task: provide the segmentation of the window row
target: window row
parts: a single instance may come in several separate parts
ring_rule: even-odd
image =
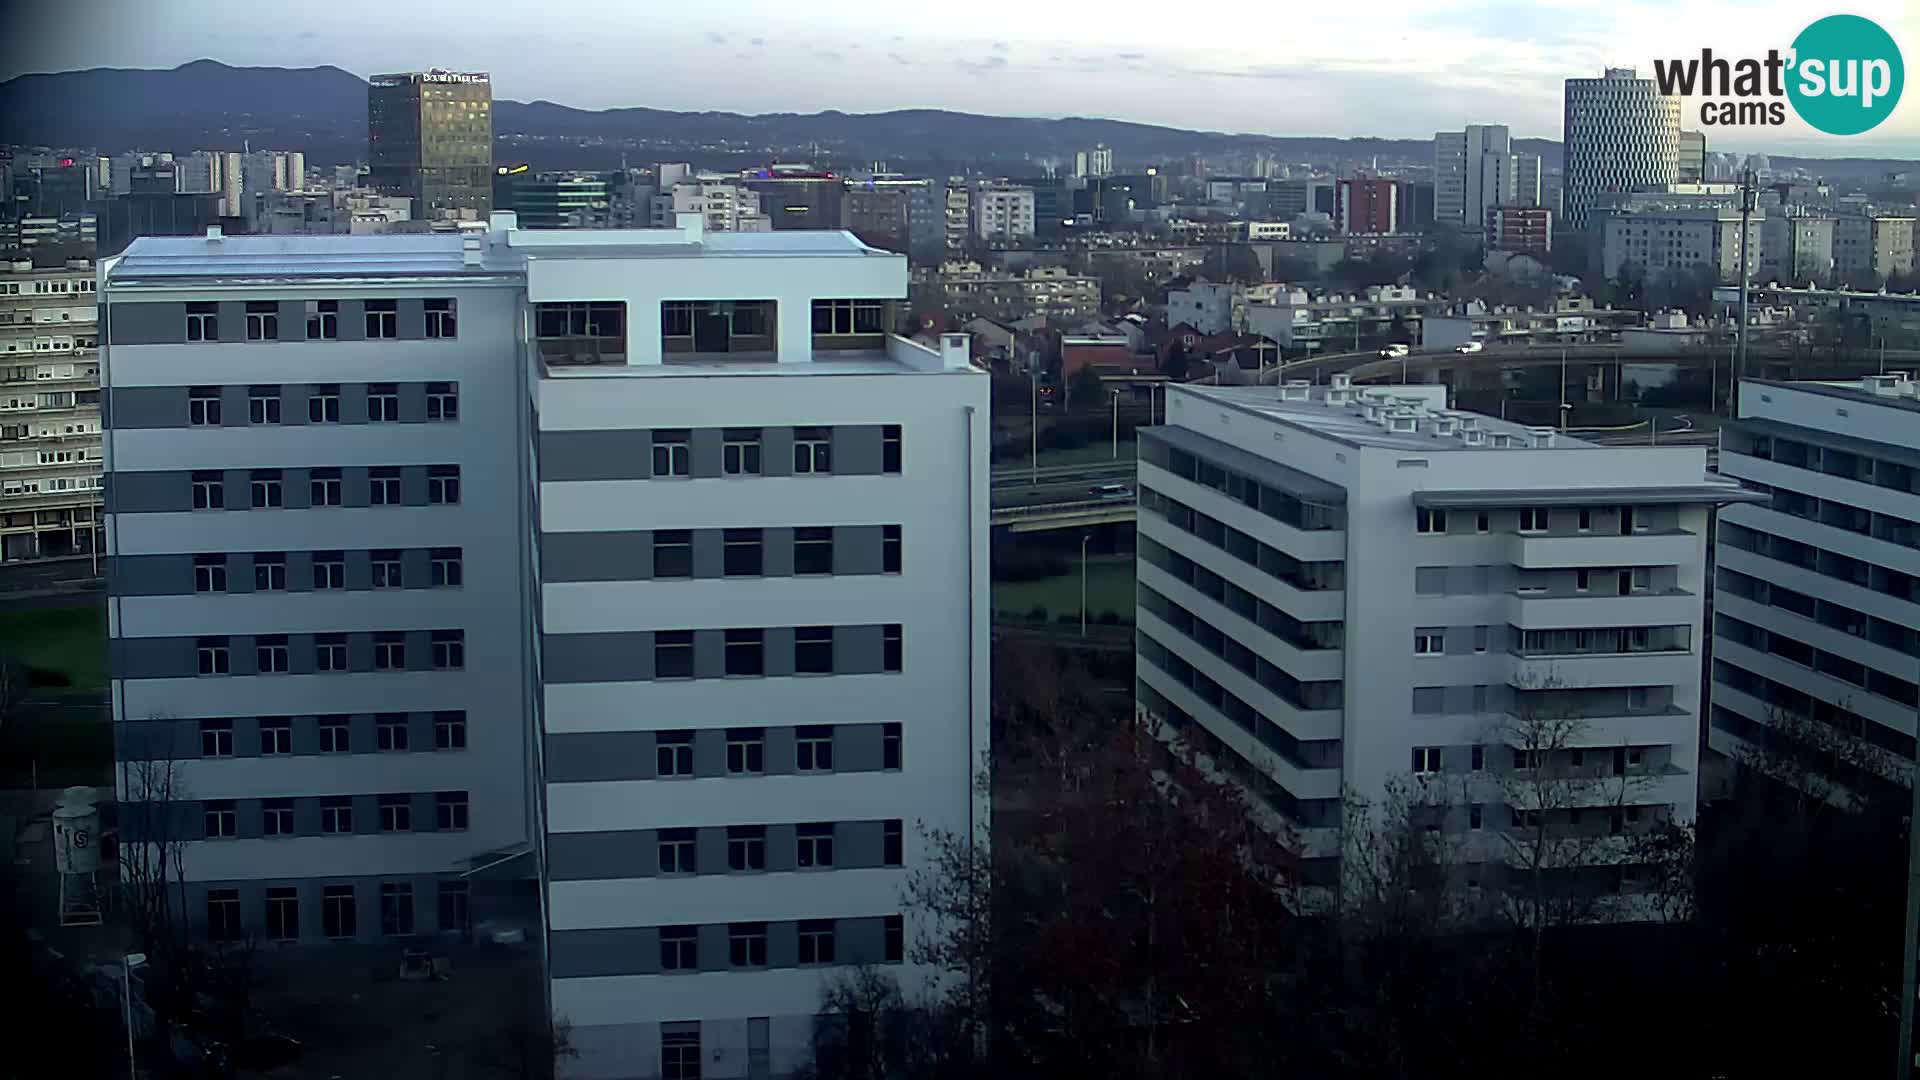
[[[1345,529],[1346,509],[1343,504],[1318,502],[1288,492],[1184,450],[1171,447],[1159,439],[1148,437],[1140,441],[1140,460],[1165,470],[1182,479],[1212,488],[1241,504],[1298,529],[1315,531]]]
[[[849,962],[841,957],[839,920],[815,919],[786,923],[751,922],[725,924],[726,956],[702,955],[702,927],[689,925],[659,927],[659,969],[664,972],[689,972],[727,968],[764,968],[781,965],[770,960],[769,939],[790,929],[794,939],[791,966],[821,966]],[[902,915],[884,916],[882,946],[878,957],[867,959],[887,963],[901,963],[904,958],[904,925]],[[684,1069],[676,1075],[688,1076]]]
[[[1342,764],[1339,740],[1301,740],[1264,714],[1198,670],[1148,635],[1140,633],[1138,648],[1139,657],[1168,676],[1281,758],[1298,769],[1338,768]]]
[[[1791,718],[1829,730],[1832,734],[1861,740],[1885,753],[1881,755],[1862,754],[1854,763],[1835,760],[1848,754],[1828,755],[1829,760],[1820,767],[1824,770],[1843,769],[1849,766],[1870,767],[1888,759],[1903,772],[1905,763],[1912,760],[1915,747],[1913,736],[1861,715],[1851,707],[1852,701],[1835,704],[1716,657],[1713,666],[1714,692],[1724,687],[1756,698],[1765,710],[1762,720],[1751,725],[1757,729],[1780,723],[1780,718]],[[1714,706],[1714,724],[1725,728],[1731,715],[1723,706]],[[1795,735],[1803,744],[1806,737]]]
[[[1337,709],[1343,705],[1343,683],[1338,680],[1305,681],[1297,678],[1187,609],[1145,586],[1138,586],[1140,605],[1189,640],[1216,656],[1292,706],[1304,710]],[[1176,655],[1172,660],[1184,664]]]
[[[1920,688],[1911,679],[1883,671],[1853,658],[1807,644],[1791,633],[1776,632],[1721,613],[1715,613],[1715,633],[1718,640],[1770,654],[1801,668],[1831,677],[1908,708],[1920,705]]]
[[[328,939],[351,940],[360,937],[359,901],[354,884],[326,884],[320,888],[317,927],[302,909],[301,889],[296,886],[268,886],[257,919],[249,918],[240,888],[208,888],[206,895],[206,934],[215,942],[239,942],[254,932],[269,942],[294,943],[318,935]],[[415,918],[416,885],[412,882],[380,882],[377,886],[380,935],[402,938],[422,931]],[[470,891],[467,881],[443,881],[434,883],[435,927],[440,933],[465,933],[471,929]]]
[[[1422,776],[1491,772],[1545,781],[1566,781],[1640,775],[1668,759],[1668,746],[1631,745],[1585,748],[1492,746],[1475,744],[1467,746],[1415,746],[1411,752],[1411,773]]]
[[[1144,709],[1165,725],[1167,732],[1191,751],[1204,756],[1233,777],[1242,788],[1252,793],[1271,809],[1301,828],[1337,827],[1341,821],[1343,802],[1340,798],[1314,799],[1297,797],[1270,773],[1270,765],[1257,765],[1186,710],[1171,702],[1143,678],[1136,680],[1136,693]],[[1337,750],[1331,760],[1338,765]]]
[[[1717,534],[1718,541],[1725,546],[1782,562],[1795,567],[1910,602],[1920,602],[1920,578],[1886,566],[1858,559],[1782,536],[1755,530],[1732,522],[1722,521]]]
[[[184,305],[184,337],[188,342],[305,340],[310,341],[340,340],[342,336],[342,302],[338,300],[308,300],[300,302],[304,325],[282,325],[290,312],[281,301],[246,301],[239,314],[244,330],[244,337],[232,326],[222,335],[220,302],[191,302]],[[400,338],[400,301],[393,299],[370,299],[357,303],[359,337],[370,340]],[[429,298],[422,302],[424,320],[421,335],[429,339],[454,339],[457,335],[457,302],[450,298]]]
[[[1512,531],[1524,535],[1583,535],[1592,534],[1628,536],[1654,529],[1673,527],[1677,520],[1674,509],[1625,506],[1601,507],[1524,507],[1514,510],[1449,511],[1442,508],[1416,507],[1416,532],[1422,534],[1481,534]]]
[[[201,594],[300,590],[337,591],[350,589],[455,588],[464,585],[463,549],[455,547],[426,549],[374,549],[370,551],[257,552],[234,554],[209,553],[192,555],[193,591]],[[407,573],[408,564],[414,564],[414,574]]]
[[[725,735],[726,774],[736,776],[763,775],[767,773],[768,729],[762,727],[726,728]],[[835,730],[833,725],[803,725],[793,729],[791,772],[829,772],[835,769]],[[696,732],[689,730],[655,732],[655,778],[692,778],[702,774],[695,767]],[[902,725],[889,721],[881,725],[881,769],[898,770],[902,768]]]
[[[465,790],[430,793],[401,793],[355,796],[329,796],[248,800],[203,800],[198,803],[201,828],[197,834],[189,832],[186,838],[211,840],[433,831],[468,831],[471,821],[469,795]]]
[[[841,864],[836,852],[836,836],[853,836],[853,828],[863,823],[810,822],[779,830],[780,842],[791,842],[791,848],[776,853],[775,868],[812,869],[831,869]],[[742,825],[724,827],[725,865],[705,865],[705,873],[741,873],[766,872],[769,868],[769,825]],[[665,875],[692,875],[702,873],[700,830],[693,828],[658,829],[655,835],[658,874]],[[856,865],[902,866],[904,857],[904,827],[900,818],[880,822],[879,851],[864,853],[867,857],[856,861]],[[710,856],[719,844],[707,844]]]
[[[1795,517],[1908,548],[1920,548],[1920,522],[1901,516],[1865,509],[1844,501],[1824,499],[1776,485],[1763,485],[1747,481],[1748,486],[1770,494],[1769,508]],[[1817,479],[1809,478],[1812,483],[1819,483]]]
[[[1735,428],[1730,431],[1728,451],[1738,450],[1742,441],[1749,446],[1744,452],[1756,458],[1907,493],[1920,493],[1920,470],[1911,465],[1875,457],[1868,453],[1859,453],[1781,437],[1752,434]]]
[[[880,525],[878,553],[864,550],[865,530],[860,527],[839,527],[840,550],[836,550],[836,528],[832,526],[801,526],[790,528],[733,528],[721,530],[654,530],[650,535],[653,579],[685,579],[699,577],[741,577],[844,574],[865,572],[902,573],[903,541],[901,525]],[[717,540],[719,559],[710,558]]]
[[[410,499],[403,483],[403,468],[398,466],[358,468],[316,468],[305,470],[258,469],[245,471],[245,496],[235,493],[235,502],[230,507],[228,497],[229,473],[198,469],[191,474],[192,496],[191,506],[194,510],[311,508],[418,505],[458,505],[461,500],[461,470],[459,465],[426,465],[423,491]],[[290,498],[290,491],[296,491],[305,498]],[[296,477],[304,470],[304,482]]]
[[[1853,607],[1807,594],[1722,567],[1718,571],[1718,587],[1723,593],[1779,609],[1818,623],[1826,627],[1911,656],[1920,657],[1920,631],[1863,612]]]
[[[199,754],[204,758],[251,756],[254,746],[260,756],[288,756],[306,754],[342,754],[371,752],[448,751],[468,748],[468,720],[464,710],[443,710],[430,713],[327,714],[307,717],[279,716],[204,719],[197,722]]]
[[[343,395],[342,383],[308,384],[294,398],[304,397],[304,415],[306,424],[371,423],[401,423],[403,393],[412,394],[410,386],[403,391],[403,383],[369,383]],[[187,425],[215,427],[241,422],[229,410],[238,406],[238,387],[194,386],[187,389]],[[288,420],[284,388],[278,385],[251,385],[244,388],[246,425],[280,425]],[[450,422],[459,419],[459,383],[449,381],[423,383],[424,419],[430,422]],[[351,408],[343,410],[343,396],[351,400]]]
[[[1283,582],[1303,590],[1338,590],[1344,588],[1344,563],[1335,561],[1323,562],[1301,561],[1175,499],[1143,486],[1138,497],[1140,510],[1153,515]]]
[[[1344,625],[1340,620],[1302,622],[1221,576],[1149,538],[1140,538],[1138,546],[1141,559],[1298,648],[1309,650],[1335,649],[1343,646]]]
[[[196,675],[215,676],[248,674],[329,673],[424,670],[462,670],[466,667],[464,630],[427,630],[425,643],[416,641],[410,661],[409,636],[418,637],[421,632],[390,631],[301,635],[258,635],[247,637],[205,636],[194,639]],[[251,671],[236,665],[236,656],[251,656]],[[300,645],[311,649],[296,657],[296,639]]]
[[[786,654],[784,641],[778,646],[782,651],[777,668],[795,674],[831,674],[836,672],[836,630],[851,629],[828,626],[792,627],[791,654]],[[721,667],[711,674],[726,677],[764,676],[770,673],[769,631],[765,628],[732,628],[721,631]],[[653,678],[662,679],[712,677],[696,664],[696,631],[686,630],[666,630],[653,632]],[[902,671],[903,624],[884,624],[881,629],[881,672]]]
[[[694,475],[694,429],[651,429],[650,436],[651,475],[655,478],[684,478]],[[720,473],[726,476],[762,476],[766,448],[763,428],[726,428],[721,430]],[[824,426],[803,426],[792,429],[790,470],[782,475],[833,474],[833,428]],[[880,473],[895,474],[902,472],[903,460],[902,426],[881,425]]]

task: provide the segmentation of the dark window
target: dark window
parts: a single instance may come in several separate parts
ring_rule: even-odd
[[[195,555],[195,592],[200,593],[227,592],[227,556],[217,554]]]
[[[464,791],[442,792],[436,794],[436,828],[443,831],[466,831],[469,827],[469,808],[468,793]]]
[[[729,962],[734,967],[759,968],[767,965],[767,927],[765,923],[736,923],[729,926]]]
[[[691,678],[694,674],[694,650],[693,633],[689,631],[657,631],[654,636],[655,678]]]
[[[657,579],[666,578],[689,578],[692,574],[691,532],[687,530],[657,530],[652,533],[653,551],[653,577]]]
[[[264,717],[259,720],[260,750],[261,755],[283,755],[292,753],[292,719],[288,717]]]
[[[313,556],[313,589],[318,590],[338,590],[344,588],[344,553],[337,551],[316,551]]]
[[[345,635],[337,634],[315,635],[315,667],[318,672],[343,672],[348,670],[348,656]]]
[[[436,750],[452,750],[465,749],[467,745],[467,725],[466,714],[462,711],[438,711],[434,717]]]
[[[883,865],[896,867],[903,865],[904,847],[904,839],[903,822],[898,819],[891,819],[883,822]]]
[[[463,881],[455,882],[443,881],[438,883],[437,905],[438,909],[438,928],[442,933],[453,932],[464,934],[470,930],[470,892],[468,883]]]
[[[831,527],[801,527],[794,530],[794,547],[793,562],[795,574],[831,574],[833,570],[833,531]]]
[[[357,932],[357,916],[353,885],[330,885],[323,888],[323,933],[329,938],[341,939],[354,937]]]
[[[765,737],[764,729],[758,728],[729,729],[727,733],[727,750],[728,772],[738,775],[756,775],[764,772]]]
[[[249,388],[249,423],[255,425],[282,424],[282,411],[281,391],[278,386],[254,386]]]
[[[395,383],[375,383],[369,385],[367,391],[367,412],[369,422],[395,422],[399,420],[398,411],[398,391]]]
[[[904,963],[904,917],[897,914],[885,916],[883,922],[883,963]]]
[[[763,553],[762,530],[758,528],[736,528],[723,530],[724,554],[724,573],[728,576],[760,576],[763,572]]]
[[[882,733],[883,769],[896,770],[902,768],[902,724],[895,722],[884,723]]]
[[[452,421],[458,419],[458,390],[456,382],[433,382],[427,384],[426,399],[426,413],[428,421]]]
[[[332,715],[319,717],[318,723],[320,742],[321,753],[351,753],[350,724],[346,716]]]
[[[261,552],[254,555],[254,587],[256,591],[284,591],[287,587],[285,554],[276,552]]]
[[[882,569],[884,573],[900,573],[902,569],[902,527],[898,525],[885,525],[883,529],[883,565]]]
[[[827,725],[805,726],[797,728],[795,745],[796,757],[795,766],[798,771],[830,771],[833,767],[833,728]]]
[[[221,422],[221,392],[219,387],[192,387],[189,392],[189,423],[193,426],[219,426]]]
[[[396,632],[382,632],[375,635],[373,646],[374,656],[374,669],[382,671],[398,671],[406,669],[405,643],[403,634]]]
[[[354,830],[351,798],[347,796],[326,797],[321,800],[321,831],[325,834],[351,834]]]
[[[219,337],[217,316],[218,304],[210,302],[191,302],[186,305],[186,338],[189,342],[202,341],[217,341]]]
[[[370,586],[377,589],[386,588],[398,589],[403,587],[403,564],[400,552],[394,549],[381,549],[370,552]]]
[[[333,340],[338,338],[338,301],[330,300],[310,301],[305,302],[306,321],[307,327],[306,335],[309,340]]]
[[[765,671],[764,631],[760,629],[743,629],[726,629],[724,640],[725,674],[729,676],[762,676]]]
[[[833,672],[834,654],[833,646],[834,632],[831,626],[816,627],[800,627],[795,630],[795,650],[794,665],[796,673],[827,674]]]
[[[310,473],[310,504],[314,507],[337,507],[343,505],[343,482],[341,470],[334,468],[315,468]]]
[[[267,508],[281,508],[284,504],[281,470],[273,470],[254,470],[250,477],[250,486],[251,506],[256,509]]]
[[[427,480],[428,492],[428,500],[430,504],[452,505],[460,503],[460,468],[456,465],[436,465],[429,467]]]
[[[406,751],[409,747],[409,736],[407,715],[402,713],[382,713],[376,717],[376,748],[381,751]]]
[[[380,889],[381,932],[386,936],[411,935],[414,931],[413,888],[411,883],[382,882]]]
[[[450,298],[425,299],[425,328],[426,336],[431,339],[451,339],[456,337],[456,310],[455,301]]]
[[[690,432],[683,430],[655,430],[652,434],[652,474],[656,477],[684,477],[690,474]]]
[[[378,796],[378,803],[380,827],[382,832],[411,832],[411,797],[406,794],[385,794]]]
[[[759,871],[765,869],[765,826],[730,826],[727,831],[729,869],[736,872]]]
[[[831,868],[834,864],[834,826],[830,823],[804,823],[796,826],[796,863],[799,868]]]
[[[298,889],[291,887],[271,887],[266,890],[266,933],[269,940],[280,942],[290,942],[299,938]]]
[[[692,926],[662,927],[660,934],[661,956],[661,968],[668,971],[695,970],[698,966],[697,928]],[[696,1072],[691,1075],[698,1076],[696,1056]]]
[[[200,721],[201,745],[201,753],[203,757],[227,757],[234,755],[233,734],[233,722],[229,719],[210,719]]]
[[[883,627],[883,670],[890,672],[898,672],[902,671],[903,651],[903,631],[902,624],[888,624]]]
[[[365,305],[365,338],[370,339],[388,339],[397,338],[397,300],[366,300]]]
[[[796,475],[807,474],[825,474],[831,472],[831,452],[830,429],[822,427],[804,427],[795,429],[793,452],[793,470]]]
[[[340,407],[340,389],[338,384],[319,384],[310,387],[308,401],[308,418],[310,423],[339,423],[341,418]]]
[[[663,731],[656,734],[656,775],[661,778],[676,777],[689,777],[693,775],[693,756],[694,736],[691,731]]]
[[[237,835],[237,813],[233,800],[211,800],[203,803],[203,811],[205,835],[207,839],[232,838]]]
[[[723,472],[728,475],[759,475],[761,471],[762,436],[760,429],[725,429],[723,439]]]
[[[224,637],[208,637],[198,639],[196,646],[198,675],[225,675],[230,673],[229,641]]]
[[[207,893],[207,938],[216,942],[228,942],[240,940],[241,935],[241,903],[238,889],[209,889]]]
[[[829,919],[799,921],[798,927],[799,947],[799,963],[803,965],[832,964],[835,960],[835,923]]]
[[[882,472],[890,474],[902,473],[903,444],[902,439],[902,429],[900,425],[885,425],[883,429],[882,446]]]
[[[219,471],[197,471],[192,474],[192,507],[197,510],[224,509],[223,486],[223,477]]]
[[[695,830],[689,828],[661,829],[657,835],[659,872],[663,874],[692,874],[697,872],[697,847]]]
[[[697,1025],[686,1025],[692,1030],[661,1031],[661,1055],[663,1080],[701,1080],[702,1071],[700,1034]]]
[[[431,635],[432,663],[436,670],[460,670],[465,668],[464,639],[464,630],[434,630]]]
[[[463,557],[461,548],[439,548],[431,550],[431,583],[433,587],[460,587],[463,583]]]
[[[262,806],[263,822],[263,836],[292,836],[295,831],[293,803],[290,798],[263,800]]]
[[[278,303],[271,301],[249,301],[245,303],[246,329],[247,341],[278,340]]]

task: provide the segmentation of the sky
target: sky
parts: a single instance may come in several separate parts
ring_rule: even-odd
[[[1095,116],[1195,129],[1272,134],[1421,138],[1468,123],[1507,123],[1518,137],[1560,138],[1563,78],[1599,75],[1605,66],[1633,66],[1651,76],[1654,57],[1758,55],[1787,45],[1813,18],[1843,10],[1875,19],[1898,40],[1910,69],[1920,62],[1920,4],[1909,0],[1853,0],[1837,10],[1800,0],[1369,0],[1353,3],[1221,0],[1196,8],[1177,2],[1038,3],[1022,0],[935,4],[911,0],[836,0],[811,6],[779,0],[566,0],[562,4],[475,0],[339,0],[287,6],[242,0],[10,0],[8,43],[0,43],[0,80],[28,72],[94,67],[168,67],[206,57],[237,65],[336,65],[358,74],[437,67],[491,72],[496,97],[596,108],[623,106],[746,112],[876,111],[923,107],[1017,116]],[[1894,115],[1870,132],[1846,138],[1821,135],[1791,117],[1785,127],[1708,130],[1709,148],[1813,156],[1920,157],[1920,88],[1909,87]],[[1697,127],[1698,102],[1691,102],[1682,126]]]

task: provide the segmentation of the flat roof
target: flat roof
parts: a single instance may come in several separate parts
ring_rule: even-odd
[[[1249,452],[1239,447],[1180,427],[1155,426],[1143,429],[1143,436],[1205,458],[1213,463],[1236,471],[1307,501],[1329,505],[1344,504],[1347,492],[1342,486]]]
[[[1608,503],[1652,504],[1749,503],[1767,503],[1771,497],[1744,488],[1735,481],[1703,480],[1698,484],[1655,487],[1584,487],[1562,491],[1538,489],[1516,490],[1486,490],[1476,489],[1415,491],[1413,502],[1422,507],[1471,509],[1522,506],[1585,506]]]
[[[1325,402],[1326,387],[1311,387],[1309,401],[1283,401],[1274,386],[1197,386],[1189,384],[1178,389],[1296,429],[1359,447],[1376,447],[1411,451],[1484,452],[1503,453],[1571,449],[1608,449],[1556,431],[1551,449],[1533,446],[1530,426],[1472,413],[1449,411],[1448,415],[1473,418],[1480,429],[1490,433],[1485,445],[1469,445],[1457,437],[1441,436],[1425,430],[1415,433],[1393,433],[1366,419],[1362,404],[1330,405]],[[1423,389],[1419,384],[1403,387],[1369,384],[1352,387],[1356,393],[1385,390],[1391,394],[1415,394]],[[1504,433],[1520,441],[1503,447],[1493,447],[1490,436]],[[1441,414],[1431,409],[1422,416],[1423,422]]]
[[[1883,396],[1863,387],[1864,380],[1846,382],[1778,381],[1749,378],[1742,381],[1746,384],[1781,389],[1799,391],[1869,404],[1912,411],[1920,411],[1920,399],[1904,396]]]

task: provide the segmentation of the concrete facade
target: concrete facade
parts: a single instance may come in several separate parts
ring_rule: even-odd
[[[101,421],[94,271],[83,260],[63,269],[33,269],[29,260],[0,264],[0,563],[92,552],[100,519]]]

